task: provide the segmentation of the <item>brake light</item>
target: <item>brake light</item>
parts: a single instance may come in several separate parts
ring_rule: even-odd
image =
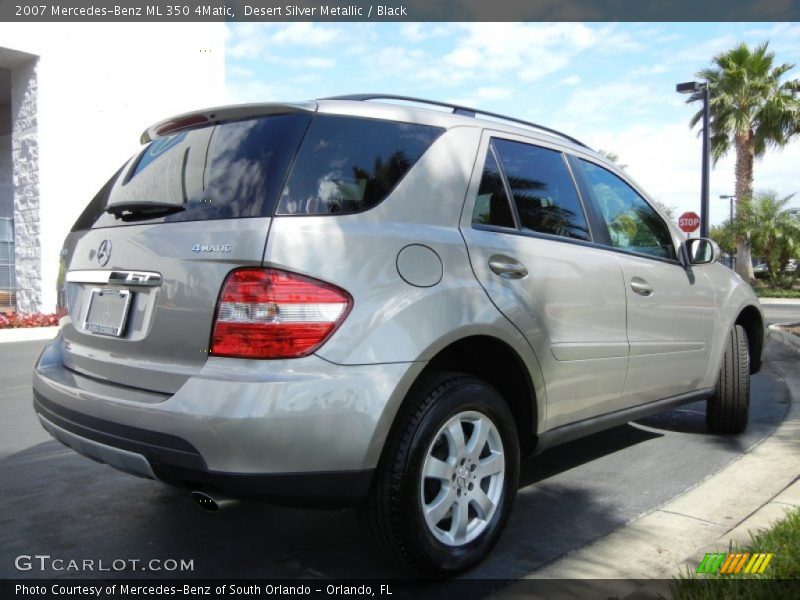
[[[322,346],[344,320],[352,305],[352,299],[348,293],[333,285],[307,277],[276,269],[262,269],[246,268],[232,271],[225,280],[217,307],[212,336],[210,353],[215,356],[267,359],[306,357]]]

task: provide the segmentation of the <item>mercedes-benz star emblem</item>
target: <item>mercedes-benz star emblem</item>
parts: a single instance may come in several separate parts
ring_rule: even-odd
[[[110,240],[104,239],[100,244],[98,248],[97,255],[97,260],[100,266],[105,266],[109,262],[111,254],[112,248],[112,244]]]

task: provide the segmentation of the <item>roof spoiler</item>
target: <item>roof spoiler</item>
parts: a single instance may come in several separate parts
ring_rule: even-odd
[[[244,104],[198,110],[182,114],[163,120],[152,125],[143,132],[140,138],[141,143],[145,144],[161,136],[180,131],[202,126],[277,114],[300,112],[314,113],[317,109],[317,102],[293,103]]]

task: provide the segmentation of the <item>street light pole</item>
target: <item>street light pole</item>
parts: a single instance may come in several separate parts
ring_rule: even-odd
[[[702,85],[703,95],[703,129],[702,162],[701,218],[700,236],[707,238],[709,233],[709,214],[710,210],[709,203],[709,127],[710,100],[708,83]]]
[[[703,101],[702,154],[702,167],[701,184],[700,237],[708,237],[709,229],[709,178],[710,136],[709,132],[710,112],[710,93],[708,83],[701,83],[692,81],[678,84],[676,86],[676,92],[685,94],[688,93],[692,94],[700,92]]]
[[[733,224],[734,214],[734,203],[735,195],[719,195],[720,199],[729,199],[730,201],[730,212],[729,221],[731,225]]]
[[[730,203],[729,212],[729,225],[733,228],[734,214],[734,205],[735,195],[719,195],[720,199],[729,199]],[[736,265],[736,250],[734,246],[734,249],[730,256],[731,262],[730,268],[735,271]]]

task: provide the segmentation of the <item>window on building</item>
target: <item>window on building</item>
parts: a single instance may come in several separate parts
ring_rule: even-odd
[[[9,218],[0,218],[0,311],[6,311],[15,309],[15,284],[14,241],[13,220]]]

